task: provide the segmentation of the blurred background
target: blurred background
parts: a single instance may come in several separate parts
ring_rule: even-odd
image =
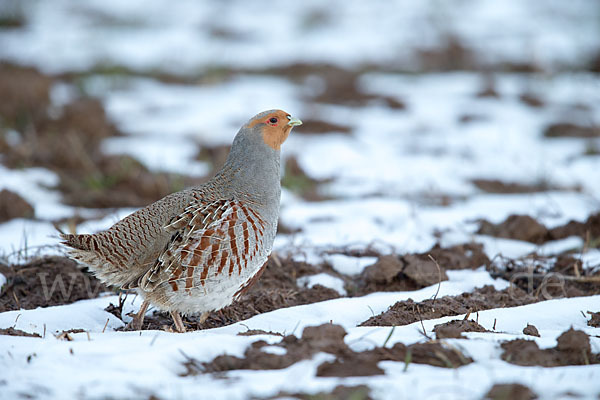
[[[260,111],[278,107],[304,120],[283,148],[283,189],[280,248],[287,244],[324,246],[380,242],[400,251],[426,249],[441,238],[473,234],[469,221],[484,217],[497,222],[513,211],[529,214],[552,226],[572,218],[585,219],[600,204],[600,131],[600,2],[591,0],[521,1],[293,1],[65,1],[4,0],[0,4],[0,231],[3,254],[54,245],[54,224],[66,230],[93,231],[109,226],[120,217],[171,192],[207,180],[224,161],[231,141],[240,125]]]
[[[593,364],[598,355],[600,233],[600,0],[378,0],[290,1],[258,0],[0,0],[0,398],[61,398],[270,398],[481,398],[498,384],[515,382],[532,387],[508,386],[521,398],[598,398],[598,365],[534,368],[514,365]],[[119,332],[139,308],[141,296],[103,296],[107,289],[64,256],[55,230],[85,233],[104,230],[126,215],[170,193],[205,181],[221,167],[238,128],[255,114],[277,107],[304,121],[282,147],[282,192],[280,222],[269,267],[254,288],[225,310],[213,313],[205,324],[191,318],[187,322],[192,329],[218,328],[184,335],[166,333],[171,317],[148,310],[149,332]],[[462,327],[426,343],[435,325],[448,328],[451,321]],[[273,346],[285,333],[299,337],[282,347]],[[325,329],[301,337],[304,326],[322,324]],[[394,354],[405,362],[382,361],[374,355]],[[405,355],[390,352],[395,344],[407,345]],[[375,350],[350,357],[344,342],[354,351]],[[411,350],[411,343],[440,347]],[[510,352],[504,340],[520,339]],[[35,333],[46,338],[8,337]],[[455,368],[473,357],[473,366]],[[340,354],[322,354],[327,346]]]

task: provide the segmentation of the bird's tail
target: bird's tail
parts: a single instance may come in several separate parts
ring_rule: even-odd
[[[60,233],[59,235],[63,240],[62,244],[68,247],[68,253],[71,258],[86,266],[103,282],[113,286],[122,287],[130,284],[132,279],[130,270],[111,253],[109,249],[102,245],[102,238],[98,236],[100,234],[70,234]]]

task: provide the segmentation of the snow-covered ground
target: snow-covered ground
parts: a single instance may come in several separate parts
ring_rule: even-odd
[[[93,74],[82,82],[84,91],[101,99],[109,117],[125,135],[103,141],[105,153],[133,155],[151,170],[203,176],[210,167],[195,159],[198,145],[229,144],[241,124],[259,111],[280,107],[297,117],[322,120],[351,128],[351,134],[303,135],[299,126],[283,146],[282,158],[295,157],[310,177],[331,180],[320,188],[329,200],[309,203],[284,188],[280,220],[298,233],[277,236],[274,251],[313,263],[327,260],[338,273],[357,274],[377,259],[373,257],[358,258],[327,252],[338,248],[375,249],[385,254],[426,251],[438,242],[446,246],[473,241],[482,243],[488,256],[519,257],[535,251],[546,256],[585,246],[581,238],[569,238],[541,245],[477,235],[477,218],[500,223],[510,214],[527,214],[550,227],[583,220],[600,209],[600,154],[583,155],[591,148],[600,149],[600,138],[544,138],[543,131],[550,124],[567,121],[589,126],[600,126],[600,75],[581,71],[600,49],[600,6],[593,1],[499,2],[458,1],[384,2],[337,1],[273,2],[67,1],[8,1],[0,9],[25,18],[24,28],[0,30],[0,59],[32,65],[50,73],[85,71],[100,66],[120,66],[143,72],[161,71],[190,77],[206,68],[262,69],[299,63],[328,63],[347,68],[376,63],[384,71],[364,74],[358,84],[365,93],[389,96],[407,104],[403,111],[375,102],[359,107],[309,103],[305,95],[319,89],[319,80],[293,81],[276,75],[244,73],[208,84],[163,83],[150,77],[120,78]],[[347,329],[346,343],[358,351],[385,343],[390,327],[357,327],[364,320],[409,297],[416,301],[433,297],[438,286],[411,292],[386,292],[276,310],[227,327],[179,334],[160,331],[115,332],[124,323],[103,309],[117,298],[112,295],[44,309],[11,311],[0,314],[0,328],[11,327],[44,335],[43,339],[0,335],[0,398],[80,398],[241,399],[273,396],[281,391],[311,393],[330,390],[339,385],[369,385],[372,398],[481,398],[494,383],[524,383],[543,398],[563,398],[570,392],[587,399],[600,395],[600,366],[520,367],[500,360],[500,341],[520,338],[527,322],[536,325],[542,337],[534,339],[543,348],[554,347],[558,336],[571,326],[591,334],[592,352],[600,352],[600,329],[588,327],[582,311],[600,311],[600,296],[558,299],[520,307],[479,312],[479,323],[487,329],[497,322],[495,333],[468,333],[469,340],[448,339],[476,362],[454,370],[427,366],[382,361],[383,377],[316,378],[316,366],[332,357],[323,353],[282,370],[230,372],[227,379],[209,374],[182,378],[184,354],[204,362],[224,353],[241,356],[254,340],[279,341],[274,336],[236,336],[239,331],[255,329],[300,335],[304,327],[333,321]],[[82,233],[105,229],[134,209],[118,209],[106,216],[99,211],[63,205],[60,193],[49,189],[59,178],[47,169],[9,169],[0,165],[0,188],[17,192],[35,208],[35,220],[17,219],[0,224],[0,259],[16,263],[28,255],[61,253],[53,222],[76,214],[92,218],[76,227]],[[536,74],[494,73],[496,97],[477,97],[486,84],[481,72],[406,74],[388,71],[420,69],[415,51],[442,46],[449,36],[457,38],[476,55],[479,65],[531,63],[544,71]],[[449,272],[449,281],[442,282],[439,295],[457,295],[491,283],[500,290],[508,285],[482,270]],[[537,193],[489,194],[474,186],[472,179],[493,179],[520,184],[545,184],[557,189]],[[419,323],[395,328],[388,342],[409,344],[424,340]],[[342,282],[329,274],[299,278],[299,286],[325,285],[345,294]],[[582,254],[584,269],[600,266],[598,249]],[[76,90],[69,84],[55,88],[54,102],[58,104]],[[53,335],[67,329],[83,329],[88,332],[72,334],[74,341],[57,340]],[[531,107],[519,99],[526,92],[544,101],[544,107]],[[435,325],[461,316],[422,321],[428,334]],[[126,311],[135,311],[141,301],[126,302]]]

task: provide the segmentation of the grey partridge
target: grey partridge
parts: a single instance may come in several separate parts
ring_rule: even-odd
[[[110,285],[125,289],[136,289],[144,300],[132,323],[134,329],[141,329],[145,312],[150,303],[172,314],[177,332],[186,331],[180,315],[201,314],[204,319],[209,312],[221,309],[240,297],[262,274],[272,249],[278,222],[281,189],[280,182],[280,148],[294,126],[301,125],[301,121],[280,110],[270,110],[258,114],[241,127],[235,138],[224,166],[211,180],[202,185],[174,193],[127,216],[107,230],[94,234],[61,234],[72,258],[88,266],[100,280]]]

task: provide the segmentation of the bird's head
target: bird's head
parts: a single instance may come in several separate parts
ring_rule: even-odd
[[[275,150],[280,150],[282,143],[286,140],[294,126],[302,125],[302,122],[298,119],[293,117],[285,111],[279,110],[269,110],[258,114],[249,120],[248,122],[244,127],[252,131],[259,136],[266,145]]]

